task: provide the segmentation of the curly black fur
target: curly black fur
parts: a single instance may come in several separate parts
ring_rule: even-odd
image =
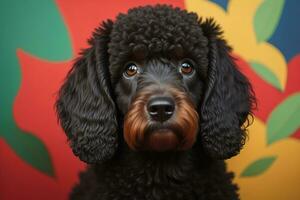
[[[169,6],[157,5],[134,8],[129,10],[127,14],[120,14],[115,22],[109,21],[103,23],[94,33],[89,43],[91,47],[85,50],[75,63],[60,91],[56,106],[60,123],[67,135],[74,153],[82,160],[88,163],[93,163],[88,170],[80,175],[80,184],[76,186],[71,195],[71,199],[99,199],[103,200],[114,199],[145,199],[149,200],[170,199],[199,199],[228,200],[238,199],[237,186],[232,183],[233,174],[226,172],[225,162],[221,159],[226,159],[238,154],[245,142],[247,124],[244,125],[255,101],[251,86],[243,74],[238,70],[229,54],[230,49],[222,38],[220,28],[210,19],[203,21],[195,14]],[[175,54],[193,59],[196,64],[197,77],[183,85],[197,108],[200,120],[197,140],[191,149],[184,151],[158,153],[143,151],[133,151],[124,143],[123,130],[123,119],[134,96],[133,91],[144,88],[133,83],[127,84],[121,79],[125,63],[134,59],[146,60],[153,59],[162,66],[172,66],[168,61]],[[183,80],[174,75],[177,84]]]
[[[111,89],[108,68],[108,59],[107,46],[110,40],[109,35],[112,28],[112,22],[108,21],[94,33],[93,38],[89,40],[90,48],[85,50],[80,58],[75,63],[72,69],[67,76],[66,80],[59,92],[59,98],[56,105],[58,114],[61,124],[67,135],[74,153],[82,160],[90,163],[108,159],[112,157],[117,147],[117,131],[116,108],[111,96]]]
[[[249,123],[242,127],[247,119],[255,100],[251,86],[246,78],[235,66],[232,59],[228,53],[231,49],[221,37],[220,37],[222,33],[218,27],[211,18],[202,23],[201,26],[205,35],[210,41],[209,45],[210,51],[209,55],[210,65],[208,83],[201,111],[202,117],[201,131],[202,136],[201,140],[204,148],[209,155],[215,158],[226,159],[238,154],[245,142],[246,134],[246,128],[249,124]]]

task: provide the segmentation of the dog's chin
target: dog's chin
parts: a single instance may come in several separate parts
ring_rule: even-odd
[[[174,151],[178,149],[179,142],[179,138],[177,134],[173,131],[170,129],[157,129],[148,134],[148,136],[146,140],[145,149],[150,151],[163,152],[170,151]]]

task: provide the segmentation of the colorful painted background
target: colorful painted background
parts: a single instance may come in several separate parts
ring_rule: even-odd
[[[195,12],[204,17],[213,17],[223,28],[225,37],[234,49],[233,55],[239,67],[251,80],[258,100],[258,107],[255,113],[255,120],[249,131],[249,140],[239,156],[228,160],[228,167],[236,173],[236,181],[240,186],[241,200],[275,200],[279,199],[300,200],[300,28],[299,24],[300,10],[300,1],[296,0],[180,0],[136,0],[124,1],[114,0],[110,1],[90,0],[85,1],[63,0],[0,0],[0,6],[0,196],[0,200],[37,199],[66,199],[72,186],[77,180],[77,173],[86,166],[73,156],[62,131],[58,125],[54,110],[54,103],[57,91],[80,49],[85,48],[92,31],[103,20],[109,18],[114,19],[118,12],[125,12],[128,8],[139,5],[163,3],[171,4]]]

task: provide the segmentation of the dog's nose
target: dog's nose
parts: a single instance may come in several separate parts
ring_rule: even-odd
[[[155,97],[150,100],[147,107],[149,115],[150,115],[152,119],[156,121],[163,122],[167,120],[172,116],[175,109],[175,104],[172,98],[168,97]]]

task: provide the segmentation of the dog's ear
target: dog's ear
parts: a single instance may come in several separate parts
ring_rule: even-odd
[[[62,127],[67,135],[74,154],[87,163],[93,163],[102,162],[112,157],[117,148],[117,129],[116,108],[111,95],[111,87],[109,71],[108,67],[109,65],[108,44],[110,40],[110,33],[114,22],[110,21],[105,22],[93,33],[93,37],[89,41],[90,47],[82,52],[81,56],[77,59],[67,77],[59,92],[56,107],[59,120]]]
[[[234,63],[233,59],[229,54],[231,50],[226,43],[221,37],[222,33],[218,25],[217,26],[211,18],[201,24],[201,27],[205,36],[207,37],[209,49],[208,58],[209,60],[207,84],[203,102],[201,108],[201,120],[200,128],[201,132],[200,139],[203,147],[206,153],[213,158],[220,159],[226,159],[238,154],[245,142],[246,136],[246,128],[249,123],[248,117],[251,112],[252,106],[255,101],[252,88],[246,77],[238,70]]]

